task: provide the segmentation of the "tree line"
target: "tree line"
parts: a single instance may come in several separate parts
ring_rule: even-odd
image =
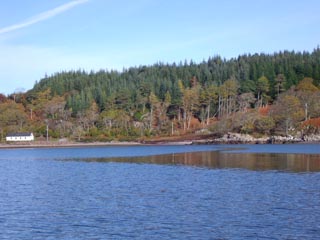
[[[180,135],[200,129],[206,129],[217,136],[229,131],[258,134],[290,134],[299,130],[305,133],[316,132],[320,129],[316,120],[320,114],[320,51],[319,47],[310,52],[285,51],[272,54],[247,54],[228,60],[216,56],[200,63],[189,61],[169,64],[157,63],[151,66],[132,67],[121,71],[105,70],[87,72],[82,70],[63,71],[44,78],[35,83],[34,87],[26,93],[15,93],[8,96],[0,95],[0,127],[2,136],[9,132],[32,131],[39,137],[44,136],[48,124],[50,138],[69,138],[94,140],[131,139],[159,136]]]

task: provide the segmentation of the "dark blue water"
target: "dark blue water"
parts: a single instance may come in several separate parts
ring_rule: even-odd
[[[156,153],[175,153],[189,151],[204,151],[200,148],[222,149],[224,146],[162,146],[158,147],[124,147],[92,148],[0,150],[0,239],[264,239],[320,239],[320,172],[285,172],[276,170],[258,171],[236,168],[216,169],[186,165],[106,162],[79,161],[82,158],[114,156],[128,156],[131,151],[134,156],[150,155]],[[304,145],[307,154],[313,146]],[[68,159],[76,158],[77,161],[62,161],[64,157]],[[283,148],[291,148],[291,145]],[[254,146],[250,146],[254,152]],[[187,155],[190,159],[193,155]]]
[[[83,158],[88,158],[92,157],[96,158],[109,157],[124,157],[147,156],[162,154],[173,153],[177,153],[201,151],[211,151],[219,149],[225,149],[225,146],[203,145],[165,145],[153,146],[142,145],[138,146],[106,146],[102,147],[70,148],[34,148],[16,149],[12,149],[0,150],[0,159],[31,160],[39,159],[40,160],[56,160],[60,159]]]
[[[42,160],[52,160],[78,158],[84,158],[123,157],[150,156],[152,155],[176,153],[210,151],[218,151],[253,153],[287,153],[320,154],[320,144],[289,144],[285,145],[281,144],[259,145],[249,145],[240,144],[236,145],[164,145],[150,146],[146,145],[134,146],[111,146],[97,147],[75,148],[33,148],[11,149],[0,149],[0,159],[9,160],[7,159],[22,160],[33,160],[37,159]]]

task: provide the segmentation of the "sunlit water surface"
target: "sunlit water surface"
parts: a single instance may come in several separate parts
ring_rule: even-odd
[[[262,239],[319,239],[320,233],[320,145],[301,144],[294,145],[174,146],[138,146],[44,149],[20,149],[0,150],[0,239]]]

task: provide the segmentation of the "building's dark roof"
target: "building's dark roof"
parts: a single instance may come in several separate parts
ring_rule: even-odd
[[[25,137],[30,136],[33,134],[29,132],[30,133],[9,133],[8,132],[7,137]]]

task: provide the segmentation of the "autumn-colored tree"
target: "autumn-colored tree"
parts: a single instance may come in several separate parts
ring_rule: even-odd
[[[238,81],[233,77],[224,82],[223,84],[219,86],[219,98],[218,107],[219,117],[223,117],[225,115],[229,116],[232,112],[235,112],[237,107],[236,100],[237,94],[238,96],[239,85]]]
[[[22,104],[15,103],[14,101],[10,100],[0,104],[0,128],[6,132],[11,131],[20,131],[24,130],[24,125],[28,122],[28,118],[24,108]]]
[[[99,108],[97,104],[93,101],[90,106],[86,111],[87,112],[85,112],[88,119],[89,125],[90,127],[94,127],[96,122],[97,122],[99,115]]]
[[[247,112],[248,108],[249,110],[251,106],[256,100],[256,99],[253,93],[251,92],[247,92],[249,93],[244,93],[239,95],[237,99],[237,100],[239,107],[239,111],[243,112]]]
[[[33,118],[39,119],[43,119],[44,117],[43,115],[45,111],[45,108],[47,104],[51,99],[51,92],[50,88],[47,89],[43,91],[39,92],[38,92],[35,94],[30,96],[29,103],[27,106],[28,109],[29,107],[28,111],[30,111],[30,119],[35,119]]]
[[[63,112],[65,108],[66,102],[64,98],[65,97],[56,96],[54,97],[48,101],[46,103],[44,107],[44,111],[47,116],[47,118],[54,119],[62,119],[63,117]]]
[[[320,115],[320,89],[316,87],[313,83],[313,79],[311,78],[305,78],[299,82],[295,89],[296,91],[296,95],[299,99],[303,105],[305,112],[305,120],[308,120],[310,116],[311,117],[319,117]]]
[[[318,89],[313,83],[314,80],[311,78],[303,78],[299,83],[296,88],[297,91],[314,92],[315,92],[319,91],[319,87]]]
[[[262,116],[260,117],[254,121],[254,123],[255,131],[259,133],[266,134],[270,134],[271,130],[275,127],[275,122],[273,118],[269,116]]]
[[[117,126],[121,129],[123,129],[125,134],[128,135],[129,125],[130,121],[130,117],[128,113],[125,111],[121,109],[117,111],[117,113],[115,121],[116,125]]]
[[[218,102],[218,86],[214,85],[208,85],[210,86],[206,86],[200,89],[199,101],[202,108],[201,111],[202,112],[201,116],[201,120],[204,125],[205,122],[208,126],[211,115],[210,109],[211,111],[212,106]],[[205,120],[206,118],[206,122]]]
[[[190,88],[186,88],[184,87],[182,82],[180,80],[179,85],[180,89],[183,95],[182,99],[183,119],[183,129],[185,130],[190,128],[191,119],[192,119],[194,111],[195,111],[197,106],[199,103],[199,87],[196,85]]]
[[[243,112],[240,111],[240,112],[235,113],[233,118],[229,120],[232,120],[232,128],[227,131],[229,131],[242,132],[240,133],[250,134],[254,132],[254,124],[255,120],[259,118],[258,112],[257,111]]]
[[[87,132],[91,131],[90,130],[90,128],[94,127],[96,122],[97,122],[99,115],[99,110],[97,104],[94,102],[93,101],[90,107],[90,108],[84,111],[78,112],[77,117],[78,123],[83,127],[81,128]]]
[[[82,136],[84,135],[85,131],[81,125],[78,125],[74,127],[73,132],[73,136],[77,138],[78,141],[80,141]]]
[[[276,126],[280,131],[285,133],[287,135],[289,134],[289,130],[293,130],[297,127],[298,123],[302,120],[304,116],[304,112],[299,99],[295,96],[291,94],[287,93],[279,96],[279,97],[273,106],[272,105],[271,115],[275,121],[276,125]]]
[[[110,129],[114,126],[116,117],[117,115],[117,110],[111,109],[109,110],[104,110],[99,116],[99,120],[100,126],[105,129]]]
[[[315,118],[311,119],[308,120],[303,122],[301,126],[302,130],[303,130],[304,134],[316,134],[320,133],[320,116],[319,118]]]

